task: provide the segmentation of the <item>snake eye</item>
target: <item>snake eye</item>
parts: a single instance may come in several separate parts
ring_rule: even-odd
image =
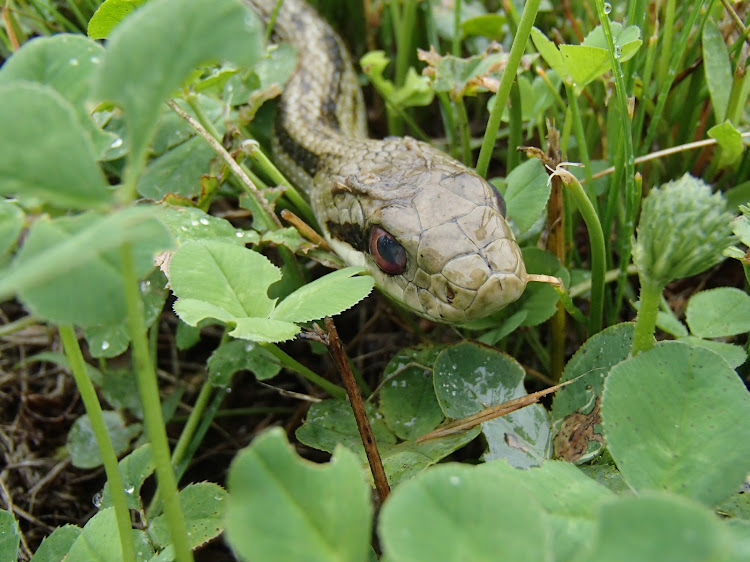
[[[390,275],[398,275],[404,272],[406,268],[406,252],[402,245],[397,242],[394,236],[379,226],[376,226],[371,230],[369,238],[369,250],[374,259],[376,264],[381,270]]]
[[[502,195],[496,186],[490,184],[493,190],[499,207],[500,212],[503,218],[506,218],[506,204]]]

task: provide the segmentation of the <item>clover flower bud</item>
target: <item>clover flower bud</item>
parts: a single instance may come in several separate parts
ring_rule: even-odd
[[[725,199],[721,193],[712,194],[710,187],[701,180],[686,174],[677,180],[669,182],[658,188],[653,188],[643,202],[641,216],[633,249],[633,260],[641,276],[663,287],[673,280],[695,275],[721,262],[724,258],[722,252],[736,240],[729,225],[734,215],[727,212]]]

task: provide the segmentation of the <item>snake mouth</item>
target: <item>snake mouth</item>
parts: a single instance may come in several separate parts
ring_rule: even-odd
[[[525,269],[517,272],[492,274],[476,289],[469,289],[455,285],[439,274],[432,276],[432,283],[427,287],[421,287],[413,282],[408,282],[402,290],[400,283],[384,283],[383,290],[392,298],[419,315],[437,322],[448,323],[463,323],[485,317],[497,311],[518,299],[524,291],[526,284]]]

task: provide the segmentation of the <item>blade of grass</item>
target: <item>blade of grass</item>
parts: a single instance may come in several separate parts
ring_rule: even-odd
[[[633,140],[630,115],[628,110],[627,95],[622,68],[616,52],[615,45],[610,26],[609,18],[605,9],[603,0],[596,0],[597,11],[607,42],[611,66],[615,80],[616,100],[622,145],[615,162],[621,161],[624,178],[625,218],[624,223],[620,229],[618,238],[620,249],[620,269],[622,274],[618,281],[614,310],[618,310],[622,299],[626,279],[625,272],[629,264],[632,250],[632,238],[635,228],[635,220],[640,204],[641,195],[640,184],[635,181]],[[603,285],[603,269],[601,280]]]
[[[650,123],[647,132],[645,141],[641,147],[641,152],[648,151],[655,136],[658,126],[662,121],[662,117],[671,88],[678,70],[678,66],[684,55],[686,50],[691,32],[703,5],[705,0],[698,0],[694,4],[690,13],[684,24],[675,48],[671,53],[671,58],[666,71],[666,75],[664,79],[659,81],[660,89],[657,100],[657,105],[654,112],[650,117]],[[597,0],[597,10],[602,2]],[[608,37],[608,43],[611,36],[611,31]],[[664,58],[667,56],[667,51],[665,50]],[[614,77],[617,78],[617,72]]]
[[[454,0],[454,7],[453,18],[454,32],[452,40],[452,54],[456,57],[461,57],[461,16],[462,0]]]
[[[589,199],[594,205],[596,201],[596,195],[594,188],[588,146],[578,103],[578,100],[575,95],[573,87],[566,82],[565,86],[573,124],[573,131],[576,138],[580,160],[583,165],[586,182],[586,191]]]
[[[506,66],[501,79],[485,132],[478,159],[476,170],[480,176],[486,177],[492,152],[499,128],[503,111],[507,103],[512,83],[515,78],[517,70],[526,47],[541,0],[526,0],[517,31],[514,37]]]
[[[458,139],[456,133],[456,120],[455,113],[447,93],[443,92],[436,93],[439,103],[442,121],[451,156],[458,159]],[[427,36],[430,46],[435,48],[436,51],[440,52],[440,47],[436,25],[431,2],[424,3]]]
[[[464,164],[468,166],[472,166],[471,135],[468,120],[468,116],[463,98],[457,98],[454,103],[455,110],[459,132],[461,152],[461,159]]]

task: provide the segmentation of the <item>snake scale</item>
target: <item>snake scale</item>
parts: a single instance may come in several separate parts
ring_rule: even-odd
[[[375,278],[376,286],[393,300],[420,315],[439,322],[460,323],[486,316],[519,298],[528,279],[521,253],[505,217],[504,201],[497,191],[477,174],[432,146],[409,137],[390,137],[380,140],[368,139],[363,98],[350,57],[339,36],[303,0],[285,0],[274,23],[273,40],[289,42],[298,52],[298,65],[285,88],[278,107],[273,136],[274,160],[293,182],[305,191],[330,247],[349,265],[364,266]],[[269,21],[277,0],[246,0],[265,21]]]

